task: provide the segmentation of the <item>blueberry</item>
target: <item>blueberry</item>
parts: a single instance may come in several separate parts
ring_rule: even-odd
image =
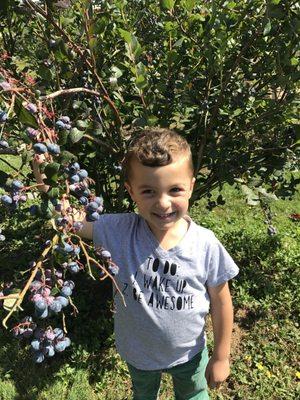
[[[75,173],[80,170],[80,165],[76,162],[75,162],[69,166],[70,173],[74,174]]]
[[[56,299],[56,301],[60,303],[62,307],[66,307],[69,303],[69,301],[66,297],[62,296],[57,296]]]
[[[49,305],[49,309],[55,313],[59,313],[60,312],[62,308],[62,304],[59,301],[55,300]]]
[[[83,205],[87,205],[88,204],[88,200],[85,196],[81,196],[79,199],[79,202]]]
[[[26,106],[26,109],[32,113],[36,113],[37,111],[37,107],[36,105],[32,103],[28,103]]]
[[[5,112],[1,110],[0,111],[0,122],[5,122],[7,120],[8,116],[9,115]]]
[[[89,214],[86,216],[86,220],[89,222],[97,221],[100,217],[100,215],[96,212],[92,212],[94,213]]]
[[[89,212],[93,212],[97,210],[99,206],[99,204],[95,201],[90,202],[87,206],[86,209]]]
[[[75,174],[73,176],[72,174],[69,178],[69,179],[72,184],[77,183],[81,180],[80,179],[79,175]]]
[[[65,124],[63,121],[59,120],[55,123],[55,126],[59,129],[66,129]]]
[[[82,169],[78,171],[77,174],[80,178],[82,180],[88,177],[88,172],[86,170]]]
[[[7,141],[1,140],[0,141],[0,149],[1,147],[4,148],[9,148],[9,145]]]
[[[70,118],[67,116],[63,116],[58,119],[61,120],[63,123],[68,124],[70,123]]]
[[[17,191],[21,190],[24,186],[22,182],[17,180],[13,180],[11,185],[12,189]]]
[[[68,286],[63,286],[63,288],[62,288],[60,293],[61,295],[62,296],[67,297],[72,295],[72,289]]]
[[[13,203],[13,199],[9,196],[8,195],[4,195],[2,196],[1,197],[1,202],[6,205],[11,205]]]
[[[103,257],[105,259],[110,259],[111,257],[111,253],[109,252],[110,251],[105,250],[101,251],[101,257]]]
[[[100,197],[95,197],[94,199],[94,203],[95,201],[98,205],[99,206],[103,206],[103,199],[100,195]]]
[[[35,143],[33,147],[35,152],[38,154],[43,154],[47,152],[47,148],[44,144],[40,143]]]
[[[60,153],[60,146],[56,144],[50,143],[48,145],[47,143],[47,148],[50,154],[55,155],[61,154]]]
[[[26,132],[29,138],[34,139],[37,135],[38,133],[39,132],[31,127],[28,127],[26,130]]]
[[[36,363],[40,363],[44,361],[45,357],[43,353],[39,351],[37,352],[35,352],[33,356],[33,358]]]
[[[59,328],[55,328],[53,331],[55,335],[55,338],[58,339],[62,339],[64,335],[63,330]]]

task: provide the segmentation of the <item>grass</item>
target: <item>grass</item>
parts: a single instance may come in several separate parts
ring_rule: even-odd
[[[299,269],[300,265],[298,243],[300,229],[298,224],[289,218],[290,213],[299,213],[299,194],[291,201],[275,201],[270,205],[274,214],[273,223],[279,233],[269,237],[261,208],[246,206],[243,197],[230,187],[225,187],[226,204],[211,211],[206,210],[206,201],[202,200],[192,207],[191,216],[196,222],[213,230],[239,265],[241,274],[230,283],[234,303],[235,317],[232,345],[232,368],[231,375],[221,388],[210,392],[212,400],[238,399],[257,400],[290,400],[300,397],[298,356],[299,352]],[[42,365],[33,364],[25,344],[11,338],[10,332],[0,330],[0,400],[45,400],[50,398],[61,400],[121,400],[130,399],[130,380],[126,365],[115,351],[112,321],[110,283],[94,283],[85,278],[80,278],[77,305],[81,311],[76,320],[72,318],[67,321],[73,341],[73,346],[67,353]],[[44,239],[40,231],[41,222],[32,218],[25,210],[19,212],[11,225],[2,217],[2,222],[8,242],[0,247],[1,277],[12,277],[13,270],[26,270],[26,263],[40,253],[40,245]],[[171,378],[164,373],[161,388],[160,400],[173,400]],[[208,344],[210,351],[213,345],[211,323],[208,317]],[[0,163],[0,169],[12,170]]]

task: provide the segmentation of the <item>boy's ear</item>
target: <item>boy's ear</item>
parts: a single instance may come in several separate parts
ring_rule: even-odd
[[[197,178],[193,177],[191,183],[191,191],[193,191],[194,185],[196,181],[196,179]]]
[[[193,190],[195,182],[196,180],[194,176],[191,181],[190,190],[190,194],[189,199],[191,197]]]
[[[134,201],[132,188],[131,187],[129,183],[128,182],[124,182],[126,183],[124,184],[126,189],[128,192],[133,201]]]

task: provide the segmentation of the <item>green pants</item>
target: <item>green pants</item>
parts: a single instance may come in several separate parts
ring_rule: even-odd
[[[205,377],[205,371],[208,361],[208,351],[206,347],[204,349],[189,361],[183,364],[164,370],[145,371],[137,369],[131,365],[127,363],[128,368],[131,376],[133,389],[133,400],[156,400],[158,397],[162,372],[165,372],[172,375],[175,397],[176,400],[205,400],[209,399],[207,388],[207,383]]]

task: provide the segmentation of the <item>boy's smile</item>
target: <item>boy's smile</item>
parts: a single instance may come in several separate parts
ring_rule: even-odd
[[[167,232],[176,235],[178,231],[181,231],[184,221],[182,217],[187,213],[189,202],[194,184],[195,180],[193,177],[189,162],[185,154],[181,154],[171,163],[165,166],[153,167],[145,166],[134,158],[131,162],[131,170],[130,181],[125,185],[130,195],[137,205],[139,213],[147,222],[154,235],[159,239],[164,236]]]

